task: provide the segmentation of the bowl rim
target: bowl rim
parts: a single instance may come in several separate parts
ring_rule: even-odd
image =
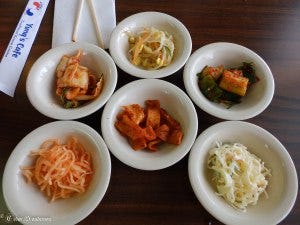
[[[127,73],[132,76],[140,78],[144,78],[148,79],[155,78],[161,78],[169,76],[173,74],[179,70],[187,61],[191,53],[192,49],[192,40],[189,32],[185,25],[180,21],[176,18],[168,14],[162,12],[154,11],[148,11],[144,12],[139,12],[135,14],[131,15],[119,22],[112,32],[110,42],[110,53],[115,62],[118,66],[120,68]],[[183,35],[184,43],[183,54],[179,56],[179,58],[175,64],[164,67],[157,70],[147,70],[139,68],[133,65],[128,61],[128,63],[123,61],[122,57],[119,56],[122,55],[122,52],[116,43],[121,34],[128,31],[128,24],[135,20],[134,27],[139,27],[139,24],[140,18],[145,16],[158,17],[162,17],[166,21],[172,21],[172,26],[176,26],[177,30]]]
[[[28,155],[24,155],[23,150],[23,145],[30,141],[33,138],[37,136],[42,132],[56,128],[63,127],[72,132],[76,131],[84,135],[90,141],[94,143],[97,148],[95,151],[96,154],[100,154],[103,159],[100,161],[105,161],[105,165],[101,165],[98,167],[102,169],[101,179],[102,183],[97,183],[93,192],[90,197],[94,200],[88,202],[89,204],[82,206],[80,212],[75,215],[71,214],[63,217],[51,218],[51,224],[57,225],[62,224],[73,224],[77,223],[81,221],[89,215],[97,207],[104,197],[107,190],[110,182],[111,172],[111,161],[110,154],[107,148],[106,144],[98,132],[97,132],[91,127],[83,123],[76,121],[53,121],[55,122],[50,122],[38,127],[30,132],[25,136],[21,140],[15,147],[8,159],[5,166],[3,175],[2,180],[2,187],[4,199],[7,207],[10,212],[14,215],[18,217],[23,218],[24,215],[19,215],[20,211],[20,208],[16,207],[17,202],[12,204],[10,196],[14,194],[11,191],[11,182],[10,181],[12,176],[19,176],[15,170],[16,164],[15,159],[19,160],[23,160]],[[21,222],[25,224],[30,224],[31,221],[21,221]],[[46,221],[44,223],[48,225],[49,221]],[[43,225],[43,220],[41,222]],[[28,152],[31,150],[27,150]]]
[[[190,152],[188,162],[188,173],[191,186],[196,197],[203,207],[212,215],[217,219],[223,223],[228,224],[232,224],[237,225],[242,223],[246,225],[252,225],[254,221],[232,221],[232,217],[224,216],[220,211],[216,209],[216,205],[210,202],[208,197],[201,188],[201,184],[197,178],[199,174],[196,170],[198,167],[198,155],[200,151],[206,151],[205,156],[209,149],[202,149],[198,146],[202,144],[200,143],[205,143],[208,136],[215,134],[218,130],[223,129],[227,126],[240,127],[244,127],[244,128],[258,131],[262,133],[274,142],[280,149],[279,151],[285,160],[289,170],[289,174],[291,178],[291,186],[293,190],[292,196],[289,195],[288,197],[290,201],[288,206],[282,214],[277,216],[276,220],[276,224],[282,221],[290,212],[294,206],[297,197],[298,189],[298,181],[297,172],[295,166],[291,157],[286,149],[279,140],[268,131],[261,127],[252,123],[243,121],[224,121],[215,124],[209,127],[202,132],[197,138]]]
[[[69,43],[65,43],[53,48],[49,49],[38,58],[34,63],[30,69],[27,76],[26,81],[26,93],[29,100],[33,107],[42,114],[50,118],[61,120],[69,120],[78,119],[89,115],[95,112],[101,108],[107,101],[113,93],[116,87],[117,83],[118,75],[117,68],[113,60],[109,54],[104,50],[97,46],[93,44],[85,42],[73,42]],[[66,54],[66,52],[79,50],[77,49],[81,49],[85,52],[90,53],[88,52],[94,53],[103,57],[108,65],[110,73],[110,80],[111,85],[108,89],[106,96],[98,96],[98,99],[94,99],[89,102],[85,105],[78,108],[61,110],[61,112],[53,111],[48,111],[47,109],[41,108],[36,99],[36,95],[31,91],[32,89],[33,82],[38,75],[36,72],[37,68],[41,65],[39,64],[44,61],[49,57],[57,52],[64,54]],[[55,74],[52,75],[55,76]]]
[[[194,51],[187,62],[184,68],[183,75],[183,79],[185,88],[188,94],[196,105],[201,109],[207,113],[218,118],[228,120],[244,120],[252,118],[258,115],[264,111],[268,107],[272,100],[274,95],[275,89],[274,77],[268,65],[261,56],[260,56],[252,50],[244,46],[238,44],[227,42],[215,42],[203,46]],[[247,54],[256,59],[256,60],[262,67],[267,72],[264,76],[266,81],[267,95],[260,101],[260,105],[256,107],[256,111],[251,108],[237,112],[233,110],[229,111],[228,109],[219,107],[214,105],[214,103],[209,100],[202,94],[200,90],[195,90],[191,83],[195,82],[192,80],[190,72],[201,55],[202,54],[208,51],[214,50],[221,47],[234,48],[240,51],[246,52]]]
[[[113,155],[126,165],[136,169],[145,170],[157,170],[164,169],[173,165],[180,161],[190,150],[196,138],[198,129],[198,118],[195,107],[194,107],[192,102],[185,92],[175,85],[169,82],[163,80],[157,79],[140,79],[128,83],[116,91],[107,103],[103,111],[101,122],[101,128],[103,137],[107,144],[108,148]],[[181,153],[171,160],[162,160],[158,163],[154,158],[148,159],[154,163],[137,162],[129,158],[128,154],[124,154],[116,147],[117,145],[114,140],[111,140],[112,136],[110,132],[108,131],[107,126],[115,126],[109,122],[116,120],[110,116],[111,114],[112,108],[114,108],[114,103],[126,90],[134,87],[135,86],[142,86],[146,84],[155,86],[159,84],[164,86],[170,89],[174,89],[175,91],[189,107],[190,111],[189,112],[190,117],[197,121],[196,123],[193,123],[189,130],[191,134],[188,138],[186,144],[185,149],[181,149]],[[153,154],[152,152],[148,154]]]

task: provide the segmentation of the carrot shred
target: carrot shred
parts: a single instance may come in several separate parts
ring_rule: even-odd
[[[92,160],[91,156],[78,141],[75,137],[71,136],[68,139],[66,144],[61,144],[58,139],[49,139],[42,143],[41,148],[35,151],[31,152],[30,156],[36,157],[34,165],[21,167],[21,171],[28,183],[34,183],[39,186],[40,190],[46,194],[50,202],[52,202],[57,199],[73,197],[72,196],[77,193],[84,193],[87,189],[92,178],[93,170]]]

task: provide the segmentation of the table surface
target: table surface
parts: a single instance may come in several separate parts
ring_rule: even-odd
[[[231,1],[171,0],[154,0],[150,1],[142,0],[116,0],[116,7],[117,22],[135,13],[145,11],[160,11],[171,15],[182,21],[190,32],[193,43],[193,52],[202,46],[211,43],[220,41],[237,43],[253,50],[265,59],[272,71],[275,81],[275,92],[273,100],[267,109],[259,115],[247,121],[263,127],[279,139],[289,152],[299,174],[300,168],[300,109],[300,96],[298,90],[300,83],[300,5],[299,0],[270,1],[235,0]],[[141,224],[145,225],[149,224],[213,224],[222,224],[206,211],[196,198],[190,185],[187,172],[188,162],[188,156],[184,157],[180,162],[168,168],[157,171],[143,171],[127,167],[112,155],[112,171],[110,184],[104,198],[95,210],[79,224],[119,224],[126,225]],[[54,1],[51,1],[19,81],[14,99],[0,92],[1,107],[0,112],[0,141],[1,151],[0,164],[1,178],[7,160],[17,143],[28,133],[38,127],[54,120],[44,116],[34,109],[27,98],[25,90],[25,83],[28,72],[37,58],[51,47],[54,6]],[[26,4],[26,1],[8,0],[0,0],[0,56],[2,56]],[[221,120],[209,115],[196,107],[198,115],[198,135],[205,129]],[[300,201],[298,197],[295,205],[290,213],[280,224],[294,225],[299,224],[300,212]],[[102,109],[91,115],[78,120],[91,126],[101,134],[99,122],[102,114]],[[184,90],[182,77],[183,69],[171,76],[164,79],[175,84]],[[119,75],[117,88],[136,79],[118,69]],[[4,204],[1,190],[0,199],[1,203],[0,214],[9,214]],[[0,224],[6,221],[0,218]]]

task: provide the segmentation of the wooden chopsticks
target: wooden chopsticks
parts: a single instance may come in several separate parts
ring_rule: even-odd
[[[79,25],[80,20],[82,12],[84,0],[79,0],[79,3],[76,17],[75,18],[75,22],[73,32],[72,41],[75,42],[77,41],[77,36]]]
[[[91,13],[92,19],[94,26],[95,32],[96,30],[96,35],[99,47],[103,48],[104,50],[104,45],[101,31],[99,22],[97,17],[93,0],[87,0],[88,2],[89,8]],[[77,41],[77,35],[79,27],[80,20],[82,13],[83,5],[85,0],[79,0],[79,3],[76,18],[73,31],[72,41],[75,42]]]

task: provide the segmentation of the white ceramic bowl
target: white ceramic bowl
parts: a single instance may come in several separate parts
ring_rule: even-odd
[[[36,224],[33,219],[41,218],[38,224],[62,225],[75,224],[85,218],[95,209],[102,199],[109,185],[111,170],[111,164],[109,152],[102,138],[95,130],[88,126],[79,122],[73,121],[57,121],[42,126],[36,129],[23,138],[15,148],[8,160],[5,168],[2,181],[4,198],[7,205],[12,214],[24,224]],[[50,138],[58,138],[62,141],[70,135],[77,137],[80,143],[84,146],[87,151],[90,151],[93,159],[94,171],[93,178],[87,191],[81,195],[78,195],[68,199],[57,200],[49,204],[48,198],[33,184],[28,184],[24,178],[20,171],[20,166],[26,166],[30,164],[32,159],[28,156],[31,151],[39,148],[43,141]]]
[[[223,223],[233,225],[266,225],[264,224],[273,225],[277,224],[285,218],[293,207],[297,196],[298,184],[296,170],[292,160],[289,154],[283,145],[271,134],[262,128],[250,123],[239,121],[226,121],[214,125],[202,132],[196,140],[190,152],[188,169],[190,181],[195,194],[198,199],[208,212]],[[248,206],[247,212],[240,212],[232,207],[221,197],[216,194],[214,185],[211,182],[207,167],[208,151],[215,146],[216,141],[230,143],[239,142],[248,147],[248,151],[255,154],[265,162],[265,166],[271,169],[271,176],[269,180],[269,184],[266,190],[268,194],[269,198],[261,195],[256,206]]]
[[[145,170],[156,170],[165,168],[174,164],[184,157],[189,151],[196,137],[197,133],[198,123],[196,111],[189,97],[180,89],[176,86],[166,81],[155,79],[141,79],[127,84],[116,91],[107,103],[102,114],[101,126],[103,138],[112,154],[125,164],[134,168]],[[184,136],[181,145],[161,144],[156,152],[151,152],[147,150],[142,150],[136,151],[131,148],[126,138],[121,135],[114,126],[117,114],[122,110],[122,106],[133,104],[140,104],[143,108],[147,99],[156,99],[160,100],[160,105],[175,119],[180,123],[183,130]]]
[[[274,92],[274,80],[271,71],[265,61],[261,57],[251,50],[238,44],[219,42],[221,43],[212,43],[200,48],[193,53],[186,64],[184,70],[184,84],[187,92],[196,105],[206,112],[218,118],[229,120],[244,120],[256,116],[265,110],[272,100]],[[227,109],[224,105],[212,102],[205,97],[199,89],[197,73],[201,72],[206,65],[211,66],[217,66],[222,65],[226,68],[230,68],[239,66],[244,62],[253,62],[256,73],[260,80],[248,89],[246,96],[241,98],[241,103],[235,105]]]
[[[33,65],[27,77],[26,88],[27,95],[31,103],[38,111],[47,116],[55,119],[66,120],[75,119],[90,115],[102,107],[113,93],[115,89],[117,81],[117,71],[116,66],[109,54],[97,46],[87,43],[68,43],[52,49],[43,54]],[[55,94],[56,88],[56,79],[55,70],[62,56],[66,54],[69,55],[75,55],[79,49],[82,49],[84,54],[82,58],[81,63],[91,69],[98,74],[103,74],[104,78],[104,86],[99,96],[92,100],[77,108],[68,109],[64,108],[59,97]]]
[[[112,32],[110,42],[110,54],[120,68],[128,74],[141,78],[160,78],[168,76],[179,70],[186,62],[191,53],[192,47],[192,41],[188,30],[179,20],[169,15],[158,12],[143,12],[132,15],[120,22]],[[153,27],[163,31],[166,31],[174,37],[174,46],[175,44],[174,56],[169,66],[156,70],[146,70],[133,65],[129,60],[129,45],[128,41],[129,33],[133,34],[141,30],[146,27]]]

